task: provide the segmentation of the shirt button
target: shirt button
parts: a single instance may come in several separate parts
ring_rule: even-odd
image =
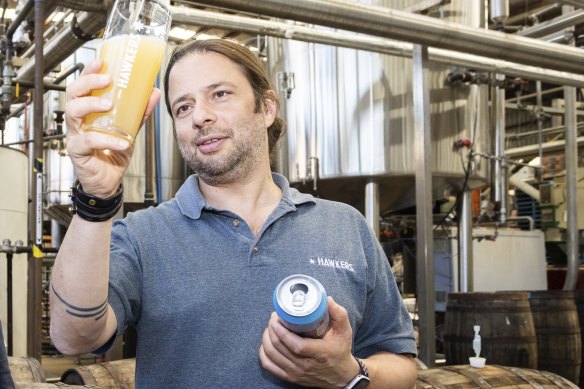
[[[238,227],[240,225],[240,221],[236,219],[232,221],[232,225],[235,227]]]
[[[257,245],[253,247],[252,250],[255,254],[256,253],[259,251],[259,247]]]

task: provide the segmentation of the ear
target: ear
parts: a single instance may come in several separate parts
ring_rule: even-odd
[[[277,102],[277,97],[274,91],[270,90],[267,91],[263,106],[264,106],[265,123],[267,127],[271,126],[276,118],[278,105]]]

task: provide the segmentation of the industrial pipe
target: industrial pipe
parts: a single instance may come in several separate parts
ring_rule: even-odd
[[[505,76],[497,73],[496,78],[498,83],[494,88],[492,114],[494,126],[495,140],[494,161],[494,174],[493,185],[494,189],[492,192],[494,202],[499,205],[499,221],[502,226],[506,223],[508,200],[507,162],[504,157],[505,149],[505,89],[503,85]]]
[[[95,13],[100,12],[105,12],[108,10],[107,6],[104,2],[92,0],[58,0],[58,5],[59,5],[65,8],[68,8],[80,11],[93,12]]]
[[[32,209],[29,227],[29,240],[33,250],[28,260],[28,302],[29,306],[28,313],[28,350],[28,354],[40,361],[42,355],[41,338],[42,314],[41,308],[42,304],[42,249],[43,197],[43,126],[44,88],[42,82],[35,82],[33,96],[33,109],[34,141],[32,150],[33,162],[33,178],[31,187]],[[44,72],[43,39],[44,17],[44,0],[34,0],[35,15],[34,19],[35,23],[34,33],[35,39],[35,55],[34,78],[42,81]]]
[[[94,38],[97,33],[106,26],[106,12],[99,13],[83,13],[70,24],[66,25],[51,41],[47,42],[44,51],[45,69],[48,73],[87,41]],[[17,78],[19,83],[28,81],[33,83],[35,64],[35,60],[31,59],[24,64],[19,70]]]
[[[155,110],[146,121],[145,126],[145,181],[144,204],[145,207],[153,206],[155,204],[154,187],[154,171],[153,162],[155,154],[155,136],[156,116],[157,114]]]
[[[462,195],[462,201],[460,207],[460,213],[458,233],[459,271],[459,292],[470,292],[474,290],[473,267],[473,247],[472,228],[473,224],[472,209],[472,191],[465,190]]]
[[[544,152],[560,151],[564,151],[566,146],[566,141],[562,140],[557,141],[547,142],[541,145],[534,145],[524,146],[508,149],[504,152],[508,158],[515,158],[523,156],[532,155],[538,152],[540,146]],[[580,136],[576,140],[577,147],[584,146],[584,136]]]
[[[542,37],[557,32],[584,22],[584,10],[580,10],[569,13],[548,21],[540,23],[517,32],[516,35],[534,38]]]
[[[289,19],[404,41],[506,60],[523,64],[576,73],[581,73],[584,60],[584,50],[545,42],[538,40],[447,22],[434,18],[382,7],[345,0],[258,0],[254,1],[238,0],[197,0],[196,4],[204,4]]]
[[[56,77],[53,81],[54,84],[59,84],[72,74],[76,72],[77,71],[83,71],[83,70],[85,66],[83,63],[76,63],[76,64],[70,67],[59,74]]]
[[[369,181],[365,186],[365,215],[367,222],[373,231],[377,239],[381,238],[380,237],[380,201],[379,184],[373,181]]]
[[[413,47],[411,43],[398,42],[383,38],[359,35],[345,32],[318,30],[314,28],[286,23],[188,8],[172,6],[173,24],[226,29],[255,34],[331,45],[362,50],[403,57],[412,57]],[[521,65],[506,61],[436,48],[428,48],[429,60],[451,65],[456,65],[486,72],[505,74],[509,76],[539,80],[553,84],[584,87],[584,75],[546,69],[536,66]]]
[[[584,8],[584,0],[559,0],[560,2],[564,4],[573,6],[579,8]]]
[[[563,290],[575,290],[578,280],[579,258],[578,203],[578,178],[577,174],[578,160],[576,117],[576,90],[572,87],[566,87],[564,93],[564,97],[566,108],[565,121],[566,125],[565,137],[566,141],[565,146],[565,156],[567,192],[566,199],[567,221],[567,240],[566,244],[567,248],[567,271]]]
[[[20,13],[17,14],[15,18],[9,26],[6,32],[4,43],[4,56],[2,76],[3,77],[1,97],[1,113],[3,117],[10,113],[10,107],[12,103],[13,95],[12,84],[12,80],[14,76],[14,68],[12,64],[13,50],[13,36],[17,29],[33,8],[34,0],[28,0],[23,7]]]
[[[429,367],[433,367],[435,363],[435,305],[434,266],[434,251],[432,221],[432,181],[431,168],[432,154],[431,141],[432,137],[430,115],[430,100],[427,76],[428,70],[428,55],[427,48],[415,44],[413,54],[413,67],[412,78],[414,117],[414,132],[415,138],[413,155],[415,162],[416,220],[416,291],[418,299],[420,346],[419,358]]]
[[[533,199],[538,202],[540,202],[540,191],[528,183],[520,179],[517,174],[515,174],[510,176],[509,183],[519,189]]]

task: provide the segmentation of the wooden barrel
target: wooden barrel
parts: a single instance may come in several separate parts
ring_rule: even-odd
[[[416,366],[418,370],[421,370],[428,369],[427,365],[422,361],[418,358],[415,358]]]
[[[61,377],[61,381],[66,384],[83,385],[95,385],[102,389],[134,389],[135,365],[135,358],[121,360],[90,365],[81,366],[65,371]]]
[[[90,389],[102,389],[94,385],[79,386],[75,385],[68,385],[60,382],[58,383],[37,383],[19,382],[15,382],[15,389],[65,389],[69,388],[74,389],[83,389],[81,388]]]
[[[581,357],[581,341],[580,326],[573,291],[555,290],[547,290],[543,291],[529,291],[529,298],[536,334],[538,350],[538,369],[548,371],[559,375],[577,384],[580,378]]]
[[[448,293],[444,327],[444,348],[447,365],[457,365],[468,364],[468,358],[475,355],[472,346],[474,335],[473,325],[480,325],[481,347],[481,357],[487,358],[487,364],[496,364],[537,369],[537,348],[535,330],[527,292],[474,292],[470,293]]]
[[[467,365],[459,365],[457,366],[447,366],[418,371],[417,378],[416,388],[420,389],[441,388],[439,389],[494,388],[521,389],[534,388],[543,389],[562,388],[577,389],[578,387],[566,379],[553,373],[522,368],[493,365],[488,365],[481,369],[474,368]]]
[[[15,357],[9,356],[8,359],[9,368],[13,379],[13,381],[42,383],[46,382],[45,374],[38,360],[27,357]]]
[[[581,342],[581,360],[579,382],[580,386],[584,386],[584,334],[584,290],[574,290],[574,295],[576,306],[580,326]]]

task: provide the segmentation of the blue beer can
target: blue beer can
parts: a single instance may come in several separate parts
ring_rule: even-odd
[[[330,321],[328,311],[327,293],[321,283],[317,280],[309,276],[300,274],[296,274],[283,279],[274,290],[273,299],[273,304],[275,309],[281,320],[283,325],[291,331],[303,337],[322,338],[330,327]]]

